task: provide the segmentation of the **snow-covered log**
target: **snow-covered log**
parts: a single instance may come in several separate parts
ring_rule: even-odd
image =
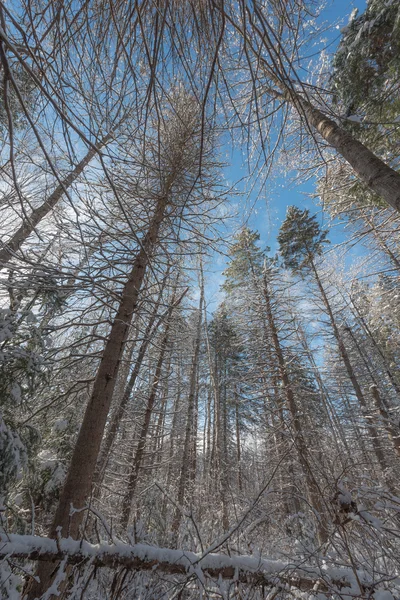
[[[230,556],[208,553],[201,554],[180,550],[156,547],[143,544],[130,545],[119,541],[113,543],[91,544],[85,541],[77,541],[70,538],[55,540],[39,536],[9,535],[1,534],[0,539],[0,559],[13,558],[55,562],[67,559],[68,564],[88,564],[98,567],[124,567],[130,570],[149,570],[176,575],[195,575],[203,582],[205,578],[228,579],[254,585],[295,587],[304,591],[313,590],[324,592],[345,591],[353,595],[359,595],[372,586],[359,571],[356,576],[349,568],[320,568],[304,565],[300,568],[293,563],[244,555]],[[361,591],[358,581],[363,586]]]

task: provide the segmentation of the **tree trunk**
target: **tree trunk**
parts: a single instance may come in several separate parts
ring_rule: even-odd
[[[101,450],[94,479],[95,484],[100,485],[104,476],[105,471],[112,446],[122,418],[130,398],[142,365],[147,349],[165,314],[159,318],[155,326],[154,326],[161,300],[164,287],[163,284],[153,312],[149,320],[145,330],[142,343],[139,349],[134,368],[131,373],[122,398],[112,415],[110,425],[107,431]]]
[[[358,177],[371,189],[379,195],[398,212],[400,211],[400,173],[391,168],[360,142],[334,121],[313,105],[298,92],[287,84],[288,78],[287,74],[278,63],[270,64],[267,59],[262,57],[258,44],[254,45],[251,36],[222,8],[223,15],[233,26],[245,40],[246,47],[252,51],[257,60],[258,64],[263,66],[267,74],[278,89],[265,86],[271,95],[292,105],[296,110],[301,120],[305,120],[310,127],[315,129],[325,141],[341,155],[350,165]],[[264,23],[264,18],[260,9],[253,3],[251,8],[247,6],[247,17],[252,29],[251,34],[259,37],[269,55],[270,49],[275,46],[274,40],[269,39],[268,30]],[[253,12],[262,24],[260,28],[255,22]]]
[[[168,344],[172,313],[177,304],[174,298],[168,312],[164,334],[161,343],[159,356],[156,367],[151,390],[148,400],[142,426],[140,432],[136,452],[133,458],[129,480],[126,492],[122,504],[121,526],[123,530],[128,526],[132,503],[136,488],[138,477],[142,462],[146,445],[150,422],[161,378],[162,369],[164,364],[164,360]],[[179,301],[184,297],[182,295]]]
[[[242,476],[241,453],[241,440],[240,431],[239,408],[239,400],[237,390],[235,386],[235,413],[236,435],[236,448],[237,458],[238,480],[238,487],[240,494],[242,491]]]
[[[154,453],[155,461],[157,464],[161,459],[161,455],[163,450],[165,437],[165,422],[167,409],[167,405],[169,393],[169,376],[171,372],[171,362],[172,358],[171,353],[171,347],[166,364],[165,371],[166,372],[165,379],[161,396],[161,400],[156,429],[153,444],[152,452]]]
[[[98,154],[100,150],[112,140],[113,134],[109,133],[93,146],[88,151],[84,158],[78,164],[59,184],[45,201],[26,218],[21,225],[8,242],[3,243],[3,247],[0,251],[0,264],[7,262],[18,250],[39,224],[56,205],[74,182],[77,180],[91,160]]]
[[[181,521],[182,514],[179,508],[184,505],[185,494],[190,476],[190,452],[193,447],[193,437],[197,436],[197,429],[193,431],[196,390],[198,367],[201,340],[202,318],[204,295],[204,289],[202,284],[201,288],[196,331],[196,337],[194,343],[194,351],[191,368],[189,389],[187,415],[184,445],[182,458],[182,462],[178,489],[177,502],[178,506],[176,509],[172,526],[172,530],[176,542],[177,535]]]
[[[128,279],[122,291],[119,307],[106,343],[95,380],[91,397],[88,403],[73,453],[69,469],[50,531],[50,537],[55,538],[60,530],[63,535],[77,538],[84,515],[83,509],[91,492],[94,474],[103,435],[112,399],[127,335],[137,306],[139,294],[147,267],[157,241],[160,228],[168,202],[168,196],[166,195],[159,199],[150,225],[135,259]],[[28,593],[28,600],[41,596],[50,585],[55,565],[43,561],[39,566],[38,573],[39,581],[33,581]],[[71,514],[71,508],[80,510]]]
[[[298,453],[300,463],[303,470],[310,502],[317,515],[318,531],[318,537],[321,544],[325,543],[328,537],[328,530],[324,521],[324,511],[317,482],[315,480],[312,470],[309,453],[303,436],[302,427],[298,415],[298,411],[293,391],[286,368],[286,364],[280,343],[272,311],[270,300],[269,288],[266,274],[264,274],[263,296],[264,296],[266,312],[274,348],[277,358],[280,378],[283,384],[288,409],[290,413],[295,434],[295,442]]]
[[[351,364],[350,359],[338,328],[328,299],[313,260],[310,258],[310,264],[324,304],[330,320],[333,332],[338,344],[339,351],[360,406],[364,417],[366,421],[367,427],[374,451],[383,474],[385,474],[387,467],[386,459],[380,445],[378,432],[372,422],[373,418],[370,412],[362,391]]]
[[[309,124],[316,129],[323,139],[339,153],[351,166],[357,175],[366,185],[380,196],[397,211],[400,212],[400,174],[386,164],[365,146],[318,109],[305,100],[298,94],[285,91],[285,98],[294,105],[301,116],[305,116]]]

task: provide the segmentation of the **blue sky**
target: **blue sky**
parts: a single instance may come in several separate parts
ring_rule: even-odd
[[[256,201],[257,190],[238,202],[238,216],[226,224],[228,231],[232,234],[240,224],[246,224],[252,229],[256,229],[260,234],[262,247],[269,246],[274,254],[277,250],[276,237],[289,205],[296,205],[302,208],[307,208],[314,213],[319,213],[322,225],[329,219],[310,197],[315,191],[315,181],[311,179],[307,182],[299,185],[294,182],[295,172],[280,176],[275,176],[269,181],[265,193]],[[366,0],[333,0],[327,4],[320,17],[320,23],[329,24],[329,29],[322,34],[323,42],[320,47],[329,46],[329,53],[333,53],[340,39],[340,29],[346,25],[350,15],[354,8],[358,8],[359,12],[364,12],[366,5]],[[222,273],[226,264],[226,257],[214,254],[208,264],[206,269],[208,308],[210,312],[214,311],[222,297],[219,291],[219,287],[223,280]],[[246,167],[241,166],[241,149],[237,148],[231,157],[232,163],[225,169],[225,176],[231,185],[246,175]],[[337,244],[343,242],[347,236],[344,225],[338,221],[333,224],[329,236],[332,243]],[[348,260],[349,264],[364,253],[363,247],[359,244],[349,251]],[[242,191],[244,186],[238,184],[238,189]]]

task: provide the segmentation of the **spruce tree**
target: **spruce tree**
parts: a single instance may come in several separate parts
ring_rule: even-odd
[[[375,424],[363,391],[357,377],[339,327],[337,319],[317,267],[316,260],[323,252],[324,243],[328,243],[326,230],[321,230],[315,216],[311,216],[308,210],[303,210],[292,206],[288,208],[286,218],[281,227],[278,239],[280,246],[280,251],[285,267],[304,277],[309,275],[316,283],[327,314],[329,319],[333,334],[337,342],[340,355],[342,359],[348,376],[351,382],[362,413],[365,419],[369,437],[378,463],[381,474],[391,490],[395,493],[395,489],[387,474],[387,462]]]
[[[311,267],[312,261],[323,253],[324,244],[330,243],[327,239],[328,230],[321,230],[316,217],[311,215],[308,209],[302,210],[294,206],[290,206],[287,211],[286,218],[281,227],[278,237],[278,242],[280,246],[280,253],[286,268],[300,274],[303,273]]]

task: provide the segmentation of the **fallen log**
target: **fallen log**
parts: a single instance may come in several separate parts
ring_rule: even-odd
[[[1,533],[0,538],[0,560],[11,558],[38,561],[58,562],[64,560],[71,565],[80,565],[89,564],[93,566],[110,568],[123,567],[129,570],[159,571],[170,575],[195,576],[203,582],[208,578],[215,579],[227,579],[245,584],[285,587],[294,587],[303,591],[310,591],[314,589],[324,593],[334,593],[338,590],[356,596],[363,594],[372,585],[366,581],[365,574],[358,572],[356,577],[350,569],[334,567],[324,571],[314,566],[305,566],[299,567],[294,563],[242,555],[232,557],[221,554],[204,553],[198,554],[182,550],[155,547],[143,544],[130,545],[117,540],[113,543],[91,544],[83,540],[79,541],[68,538],[52,539],[44,537]],[[358,585],[361,580],[363,589]]]

